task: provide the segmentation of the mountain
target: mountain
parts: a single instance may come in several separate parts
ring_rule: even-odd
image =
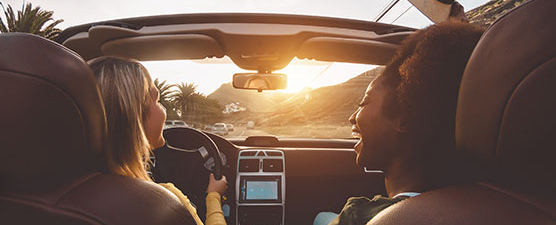
[[[222,85],[214,92],[209,95],[208,98],[218,99],[219,103],[223,105],[239,102],[241,106],[247,109],[245,112],[237,113],[228,117],[229,121],[236,121],[245,122],[248,120],[254,120],[261,125],[303,125],[309,122],[312,124],[348,124],[347,118],[355,111],[363,96],[367,87],[371,81],[383,71],[384,67],[379,67],[363,73],[343,83],[314,89],[306,88],[294,94],[278,92],[266,92],[258,93],[252,90],[246,90],[234,89],[230,82]]]
[[[471,23],[485,27],[490,26],[494,21],[507,12],[525,2],[527,0],[493,0],[483,5],[469,11],[465,13],[469,19]]]
[[[335,124],[333,125],[343,124],[347,125],[349,116],[356,110],[370,82],[383,71],[384,67],[377,67],[345,82],[337,85],[322,87],[313,90],[307,89],[298,93],[281,103],[275,112],[269,115],[266,115],[264,119],[260,121],[261,124],[276,125],[303,125],[309,122],[313,124]]]
[[[247,111],[256,112],[270,112],[275,111],[278,104],[282,102],[294,94],[286,93],[269,91],[258,93],[254,90],[243,90],[234,88],[231,83],[224,83],[215,91],[207,97],[218,100],[220,104],[225,105],[231,103],[235,103],[239,102],[241,106],[247,108]]]

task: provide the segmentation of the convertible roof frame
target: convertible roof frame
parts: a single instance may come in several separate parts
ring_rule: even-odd
[[[416,29],[367,21],[311,16],[274,14],[226,13],[208,13],[206,14],[187,14],[143,17],[91,23],[69,28],[63,31],[56,41],[79,53],[86,60],[105,55],[113,55],[134,58],[140,60],[159,60],[221,58],[226,55],[230,57],[234,63],[243,69],[273,71],[286,67],[294,57],[337,62],[346,62],[382,65],[387,63],[394,55],[401,42]]]

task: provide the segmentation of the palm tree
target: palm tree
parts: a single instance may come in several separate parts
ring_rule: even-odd
[[[195,97],[197,86],[193,83],[183,83],[176,85],[177,90],[168,97],[172,98],[174,103],[176,107],[180,112],[182,117],[186,117],[190,116],[189,113],[194,111],[197,97]]]
[[[52,19],[53,11],[47,11],[42,9],[38,6],[33,8],[31,3],[23,4],[21,11],[17,11],[17,16],[9,3],[6,9],[2,3],[0,3],[6,18],[6,24],[0,17],[0,33],[15,32],[23,32],[35,34],[50,39],[57,37],[62,30],[54,27],[64,21],[62,20],[56,20]],[[44,27],[49,21],[54,21],[45,27]]]
[[[162,103],[171,101],[170,100],[170,95],[175,91],[169,90],[176,85],[172,85],[166,84],[167,81],[165,80],[161,82],[157,78],[153,81],[156,87],[159,91],[160,95],[160,99]]]
[[[176,85],[172,85],[166,84],[167,81],[165,80],[161,82],[157,78],[153,81],[160,94],[160,103],[166,108],[167,116],[168,119],[179,119],[179,114],[175,111],[177,110],[175,105],[170,96],[175,92],[174,90],[170,90],[171,88],[175,86]]]

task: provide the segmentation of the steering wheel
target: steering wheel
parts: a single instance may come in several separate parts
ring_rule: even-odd
[[[223,161],[218,147],[208,135],[196,129],[183,127],[184,128],[172,128],[164,130],[163,135],[166,141],[165,146],[154,150],[155,159],[152,170],[154,180],[158,183],[172,183],[186,195],[196,207],[199,216],[204,222],[206,213],[206,190],[208,186],[209,175],[212,171],[216,180],[220,180],[222,176]]]

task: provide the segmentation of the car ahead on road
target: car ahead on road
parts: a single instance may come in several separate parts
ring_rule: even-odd
[[[227,125],[224,123],[215,123],[212,127],[212,128],[211,132],[216,134],[223,135],[228,135],[229,133],[228,128],[227,130]]]
[[[167,129],[177,127],[192,127],[188,125],[188,124],[181,120],[166,120],[164,124],[164,125],[163,129]]]
[[[213,129],[213,125],[207,125],[203,127],[203,130],[207,131],[211,131]]]
[[[226,127],[228,131],[234,131],[234,127],[233,124],[226,124]]]
[[[247,129],[254,129],[254,124],[256,124],[252,121],[248,121],[247,124]]]
[[[225,85],[230,79],[220,77],[223,62],[257,73],[302,65],[300,74],[307,75],[305,65],[322,66],[317,75],[334,65],[347,65],[344,70],[363,65],[368,69],[388,63],[400,45],[415,29],[396,25],[349,19],[300,15],[232,13],[208,13],[153,16],[95,22],[64,29],[56,41],[67,48],[50,43],[41,61],[27,61],[28,57],[15,57],[39,46],[34,42],[24,42],[20,49],[1,54],[0,91],[6,102],[36,103],[41,114],[33,113],[26,118],[7,118],[14,121],[25,121],[41,117],[60,119],[61,123],[38,126],[30,130],[20,129],[20,124],[2,120],[3,135],[21,134],[16,140],[6,139],[5,161],[2,165],[1,220],[14,214],[13,224],[39,216],[68,224],[77,221],[87,224],[109,224],[113,221],[135,221],[145,217],[145,224],[179,224],[194,224],[179,204],[165,192],[157,192],[156,185],[130,178],[102,172],[103,163],[93,164],[102,147],[103,136],[102,113],[86,114],[102,107],[102,102],[92,102],[99,91],[91,87],[84,104],[66,104],[64,108],[49,108],[50,104],[78,101],[83,93],[73,95],[89,77],[52,88],[56,84],[80,74],[65,74],[65,64],[50,70],[42,70],[54,56],[80,55],[80,66],[86,65],[84,61],[106,55],[134,58],[148,66],[161,61],[194,67],[180,67],[186,75],[200,66],[218,67],[214,72],[190,75],[200,84],[206,76]],[[554,76],[554,16],[555,0],[531,0],[499,19],[483,36],[466,69],[478,72],[464,75],[458,104],[456,142],[461,150],[471,154],[470,170],[485,170],[484,177],[449,188],[429,191],[417,197],[404,200],[375,217],[385,224],[524,224],[554,224],[554,181],[546,178],[555,176],[553,142],[555,121]],[[171,157],[175,162],[163,161],[169,158],[158,155],[153,179],[157,182],[172,182],[191,198],[202,218],[207,177],[211,173],[226,175],[230,184],[222,203],[228,225],[259,223],[292,225],[311,224],[316,214],[322,211],[339,211],[350,196],[386,195],[382,173],[376,171],[366,172],[355,164],[356,155],[353,149],[358,140],[341,135],[347,119],[336,122],[311,119],[331,118],[334,113],[325,111],[328,107],[312,107],[321,95],[327,104],[350,105],[347,97],[331,98],[350,91],[354,83],[346,83],[339,92],[325,88],[295,96],[276,95],[247,106],[249,114],[238,119],[258,121],[256,130],[272,135],[224,137],[187,128],[174,128],[165,130],[165,139],[174,147]],[[40,85],[53,92],[49,97],[58,101],[39,101],[27,91]],[[238,101],[238,95],[228,91],[216,99],[225,104]],[[69,134],[78,136],[60,143],[62,135],[50,137],[61,129],[76,131]],[[2,111],[15,115],[35,111],[15,109],[10,105]],[[17,70],[3,67],[16,60],[23,72],[13,76]],[[273,111],[269,99],[288,99]],[[12,88],[15,79],[33,83],[27,86]],[[52,80],[35,79],[29,74],[52,75]],[[2,43],[1,51],[17,43],[11,39]],[[249,101],[265,95],[252,90]],[[200,121],[210,112],[198,107]],[[28,161],[39,166],[37,172],[28,168]],[[222,115],[215,115],[205,121],[218,121]],[[12,95],[19,90],[26,90],[17,99]],[[339,133],[327,133],[333,125]],[[39,157],[28,157],[33,149]],[[37,123],[49,123],[42,118]],[[150,70],[153,77],[158,71]],[[90,70],[82,73],[90,76]],[[167,171],[157,169],[175,168]]]

